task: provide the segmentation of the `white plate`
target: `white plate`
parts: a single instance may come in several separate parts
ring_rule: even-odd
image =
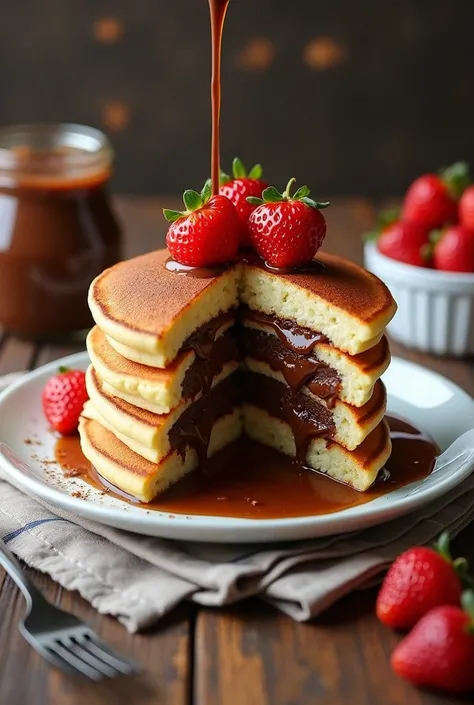
[[[88,488],[87,499],[77,499],[70,494],[84,483],[78,479],[66,479],[54,464],[45,465],[40,461],[54,457],[54,436],[48,429],[41,410],[41,391],[47,379],[62,365],[86,369],[88,362],[87,353],[81,353],[49,364],[26,375],[0,395],[0,439],[28,463],[22,470],[0,456],[0,463],[14,485],[74,514],[108,525],[146,535],[194,541],[238,543],[303,539],[355,530],[386,521],[407,513],[443,494],[467,477],[473,469],[473,462],[455,465],[448,473],[440,473],[439,480],[434,476],[402,488],[365,504],[327,515],[261,520],[203,516],[171,515],[136,507]],[[447,379],[415,364],[394,358],[384,379],[388,392],[388,411],[406,417],[429,432],[443,450],[464,432],[474,426],[474,400]],[[42,445],[25,444],[25,439],[38,439]]]

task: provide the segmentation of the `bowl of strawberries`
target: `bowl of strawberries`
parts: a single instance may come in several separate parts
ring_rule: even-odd
[[[463,162],[459,162],[437,174],[425,174],[416,179],[408,189],[400,209],[382,212],[374,232],[367,233],[364,251],[365,267],[385,281],[398,305],[398,311],[389,326],[389,331],[393,339],[409,347],[428,353],[460,357],[474,354],[474,186],[470,182],[468,166]]]

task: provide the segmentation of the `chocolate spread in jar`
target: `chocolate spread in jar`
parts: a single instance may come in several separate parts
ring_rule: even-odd
[[[87,302],[87,290],[93,278],[120,259],[121,249],[121,230],[109,203],[107,185],[111,172],[111,151],[104,134],[91,128],[73,125],[32,126],[6,129],[0,133],[0,326],[11,332],[33,338],[54,338],[90,328],[92,321]]]

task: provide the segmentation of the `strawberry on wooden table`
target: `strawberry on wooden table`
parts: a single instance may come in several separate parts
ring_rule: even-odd
[[[247,197],[261,197],[263,190],[269,185],[261,179],[263,171],[261,165],[257,164],[248,173],[240,159],[234,158],[232,166],[232,177],[224,173],[221,173],[221,185],[219,191],[220,194],[227,197],[235,206],[239,215],[242,224],[240,242],[240,247],[250,247],[251,243],[248,225],[249,216],[256,207],[247,201]]]
[[[166,238],[167,247],[172,257],[178,262],[183,265],[195,267],[219,264],[234,260],[238,254],[241,223],[236,208],[229,199],[221,195],[211,196],[211,188],[209,180],[205,185],[201,193],[190,190],[184,191],[183,200],[187,210],[181,211],[163,209],[164,216],[171,223]]]
[[[249,218],[249,227],[252,244],[260,256],[270,265],[277,268],[292,268],[308,264],[321,246],[326,234],[326,222],[320,210],[329,206],[329,202],[317,202],[310,198],[310,189],[306,186],[302,186],[291,196],[291,189],[295,179],[291,178],[282,194],[274,187],[269,187],[264,190],[261,198],[251,197],[247,199],[251,204],[257,206]]]
[[[432,234],[432,241],[434,244],[433,256],[435,269],[454,272],[474,273],[474,232],[461,225],[452,226],[441,232],[436,232]]]
[[[462,595],[463,608],[449,605],[436,607],[427,613],[398,645],[392,654],[391,663],[393,669],[401,677],[420,687],[437,688],[450,692],[459,693],[474,690],[474,596],[470,591]]]
[[[459,606],[462,592],[462,581],[467,571],[467,562],[462,557],[453,561],[450,554],[448,534],[444,533],[439,539],[434,549],[427,547],[415,547],[407,550],[396,559],[390,568],[384,580],[376,601],[376,615],[383,623],[395,629],[407,630],[414,626],[430,609],[440,605],[454,605]]]
[[[88,398],[85,381],[85,373],[81,370],[71,370],[60,366],[58,374],[48,380],[42,394],[43,411],[47,420],[55,430],[64,435],[74,433],[78,427],[79,417]]]
[[[426,174],[419,177],[412,183],[405,197],[402,209],[402,219],[423,226],[429,230],[436,229],[457,221],[458,211],[458,200],[469,183],[468,165],[462,161],[453,165],[439,174]]]

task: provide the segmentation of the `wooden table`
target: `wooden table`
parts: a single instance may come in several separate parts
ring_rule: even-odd
[[[146,672],[140,677],[95,685],[73,682],[47,666],[19,635],[16,625],[24,607],[20,592],[0,570],[0,705],[126,705],[286,705],[332,705],[350,702],[359,705],[426,705],[460,703],[457,699],[419,692],[396,678],[389,668],[389,656],[399,638],[378,623],[374,616],[374,590],[350,595],[311,624],[297,624],[262,602],[253,600],[228,608],[207,609],[188,604],[182,606],[146,634],[131,636],[112,618],[101,616],[76,593],[67,592],[43,575],[30,571],[34,580],[48,598],[85,619],[106,639],[142,663]],[[370,203],[360,199],[336,199],[327,213],[329,224],[326,249],[359,261],[361,252],[359,235],[373,224],[374,211]],[[121,198],[117,204],[127,232],[127,257],[162,245],[166,227],[161,215],[159,200]],[[36,346],[4,335],[0,343],[0,373],[33,368],[74,350],[66,347]],[[415,361],[446,375],[469,392],[474,393],[474,363],[438,359],[411,352],[393,344],[394,353]],[[474,560],[473,530],[468,528],[456,542],[455,549]],[[173,199],[167,199],[167,205],[173,207]]]

